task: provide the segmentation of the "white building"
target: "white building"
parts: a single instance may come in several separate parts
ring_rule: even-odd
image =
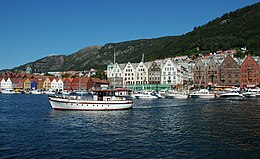
[[[136,66],[135,73],[136,77],[134,78],[135,80],[135,84],[148,84],[148,63],[146,63],[140,62],[137,67]]]
[[[51,90],[55,90],[53,91],[57,90],[58,86],[58,85],[57,81],[54,77],[51,82]]]
[[[64,85],[63,81],[61,80],[63,79],[58,79],[58,82],[56,79],[57,83],[57,87],[58,91],[63,91]]]
[[[6,81],[6,88],[4,89],[12,89],[12,82],[10,78],[9,77]]]
[[[119,63],[112,64],[112,63],[108,65],[107,68],[107,78],[109,82],[110,85],[116,87],[122,87],[123,85],[123,69],[125,64],[117,64]]]
[[[1,90],[7,89],[6,88],[6,82],[4,78],[0,79],[0,86]]]
[[[177,65],[170,59],[166,59],[166,61],[164,65],[162,65],[161,72],[162,70],[161,75],[161,84],[170,84],[175,85],[179,84],[180,80],[179,78]]]
[[[125,66],[123,70],[123,82],[124,86],[127,86],[129,84],[136,84],[135,78],[136,80],[136,75],[135,68],[136,68],[138,64],[134,63],[132,65],[129,61]]]

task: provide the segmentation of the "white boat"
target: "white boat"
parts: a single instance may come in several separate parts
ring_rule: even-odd
[[[184,99],[188,98],[188,95],[187,94],[183,92],[179,92],[175,91],[176,92],[168,92],[165,94],[165,98],[178,99]]]
[[[248,89],[246,92],[242,93],[243,96],[248,97],[259,97],[260,93],[260,89]]]
[[[12,89],[4,89],[6,90],[1,90],[1,93],[4,94],[15,94],[16,92]]]
[[[149,91],[143,91],[145,92],[141,92],[134,94],[134,97],[137,99],[157,99],[161,98],[161,96],[155,92]]]
[[[33,90],[29,92],[31,93],[29,94],[43,94],[43,92],[38,90]]]
[[[240,97],[238,98],[244,97],[244,96],[236,91],[232,91],[230,92],[224,93],[219,95],[219,97],[224,98],[235,98]]]
[[[87,99],[88,98],[82,98],[85,96],[49,96],[49,100],[51,105],[53,109],[62,110],[118,110],[131,109],[133,105],[133,101],[130,99],[120,96],[115,96],[116,90],[101,90],[97,91],[94,91],[94,95]]]
[[[194,92],[190,94],[189,95],[190,98],[215,98],[216,97],[215,93],[208,92],[210,91],[206,89],[201,89],[198,91]]]
[[[44,91],[43,94],[52,95],[57,94],[53,91]]]

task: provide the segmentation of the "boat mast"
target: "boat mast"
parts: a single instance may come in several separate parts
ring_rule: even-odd
[[[115,46],[114,48],[114,61],[113,68],[114,72],[113,83],[113,89],[115,89],[115,83],[116,69],[116,63],[115,50]]]

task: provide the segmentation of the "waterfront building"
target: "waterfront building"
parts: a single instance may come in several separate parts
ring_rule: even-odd
[[[64,78],[62,79],[63,83],[63,89],[66,90],[71,90],[72,88],[72,84],[73,78]]]
[[[175,85],[179,84],[179,80],[180,81],[178,73],[177,66],[171,59],[166,59],[166,61],[164,65],[162,66],[161,71],[161,84],[170,84]]]
[[[6,82],[4,78],[1,78],[0,81],[0,86],[1,90],[7,89],[6,88]]]
[[[26,90],[30,90],[31,88],[31,82],[29,78],[26,78],[24,82],[24,84],[23,88]]]
[[[36,78],[37,82],[37,86],[38,90],[42,90],[43,89],[43,85],[44,79],[42,78]]]
[[[91,79],[93,78],[85,77],[85,80],[84,78],[86,85],[85,83],[86,88],[85,86],[86,90],[89,90],[87,91],[91,90],[94,84],[94,81]]]
[[[71,83],[72,89],[73,90],[80,90],[79,85],[79,79],[80,78],[76,77],[74,78],[73,79]]]
[[[144,84],[148,84],[148,63],[144,63],[142,60],[137,66],[135,70],[135,75],[136,75],[134,79],[135,79],[135,84],[142,84],[140,85]]]
[[[57,90],[59,91],[63,91],[64,90],[63,87],[64,89],[64,84],[61,78],[57,78],[59,79],[56,79],[57,83]]]
[[[135,79],[136,79],[136,75],[135,68],[136,68],[138,64],[134,63],[132,65],[129,61],[125,66],[123,70],[123,82],[124,86],[126,86],[130,84],[136,84]]]
[[[219,68],[219,84],[223,86],[240,86],[239,79],[239,72],[240,68],[236,61],[228,54],[222,63]]]
[[[206,67],[206,85],[209,86],[207,85],[213,86],[219,83],[219,67],[218,63],[213,59],[215,58],[211,58],[208,63]]]
[[[20,79],[18,83],[17,84],[16,88],[22,90],[24,89],[24,83],[26,79]]]
[[[112,63],[107,66],[107,79],[109,83],[109,85],[116,88],[117,87],[123,87],[123,69],[125,64],[120,64],[116,63],[114,64]]]
[[[6,89],[12,89],[12,82],[10,78],[9,77],[6,81]]]
[[[16,78],[11,78],[12,84],[12,88],[15,89],[20,89],[18,88],[17,88],[18,82],[19,84],[20,79]]]
[[[90,77],[79,77],[78,81],[79,79],[79,86],[78,90],[85,90],[83,91],[87,90],[87,80],[89,79],[86,79]]]
[[[205,65],[202,61],[201,59],[198,59],[195,64],[193,70],[193,76],[194,82],[193,80],[195,87],[198,87],[199,88],[203,86],[205,89],[206,85],[206,70]]]
[[[91,89],[94,90],[98,90],[107,89],[109,85],[108,81],[99,79],[100,78],[91,78],[92,82],[90,83],[93,84]]]
[[[151,62],[151,64],[148,70],[148,83],[151,84],[160,84],[161,80],[161,69],[155,61]]]
[[[44,90],[50,90],[51,88],[51,82],[53,79],[53,77],[46,77],[43,83],[43,86]]]
[[[260,68],[256,61],[254,60],[250,54],[248,54],[248,55],[242,64],[241,64],[239,73],[240,85],[241,88],[250,87],[254,87],[259,86],[260,82]]]
[[[38,86],[37,80],[33,79],[32,78],[31,83],[30,89],[33,90],[37,90],[38,89],[37,85]]]

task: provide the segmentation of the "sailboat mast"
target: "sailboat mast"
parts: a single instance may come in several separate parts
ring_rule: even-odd
[[[116,69],[116,63],[115,50],[115,46],[114,48],[114,63],[113,68],[114,72],[113,83],[113,89],[115,89],[115,83]]]

